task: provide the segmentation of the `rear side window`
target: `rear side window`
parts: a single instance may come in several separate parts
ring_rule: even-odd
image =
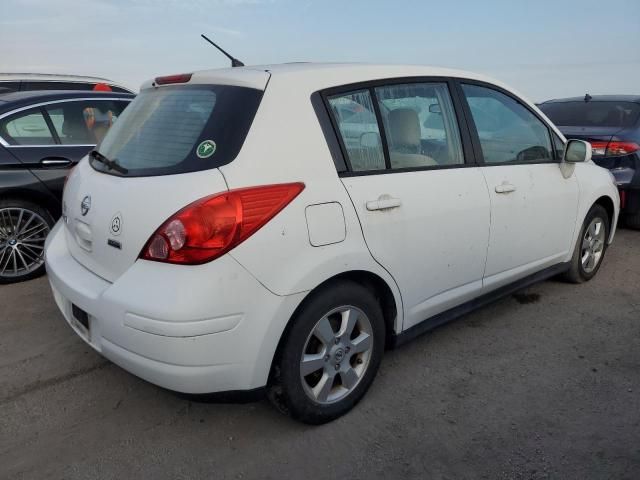
[[[22,112],[16,114],[0,120],[0,135],[12,145],[29,145],[33,146],[50,145],[55,143],[53,136],[40,109],[33,109]]]
[[[607,127],[616,127],[623,128],[635,126],[638,122],[640,115],[640,104],[629,102],[603,101],[593,101],[589,102],[579,101],[573,102],[557,102],[539,105],[540,109],[551,119],[554,124],[561,126]]]
[[[206,85],[188,86],[180,85],[145,90],[128,106],[106,136],[99,148],[100,153],[129,170],[126,176],[149,176],[191,172],[214,168],[230,162],[236,157],[245,139],[262,97],[262,91],[243,87],[220,85]],[[96,170],[118,174],[93,159],[92,164]]]
[[[378,123],[374,111],[373,101],[368,89],[328,98],[328,101],[337,124],[350,162],[352,171],[362,171],[381,170],[385,169],[385,160]]]
[[[126,102],[111,100],[84,100],[71,102],[61,102],[57,104],[48,105],[46,109],[62,145],[94,145],[100,143],[108,131],[115,123],[126,106]]]
[[[326,97],[350,164],[351,171],[356,172],[447,167],[464,164],[464,157],[457,119],[447,84],[443,82],[416,82],[361,89]]]

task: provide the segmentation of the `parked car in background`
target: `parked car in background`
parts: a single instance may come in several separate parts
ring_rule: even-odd
[[[54,297],[67,322],[84,341],[118,365],[151,382],[180,392],[250,391],[266,387],[278,408],[307,423],[324,423],[345,413],[363,397],[373,380],[386,346],[394,346],[496,298],[553,275],[562,274],[575,283],[590,280],[597,272],[615,232],[620,198],[608,172],[592,164],[589,144],[576,139],[565,145],[562,135],[534,106],[503,86],[479,75],[437,68],[401,66],[299,64],[224,69],[161,77],[147,83],[100,145],[70,173],[64,192],[65,213],[47,240],[46,265]]]
[[[130,94],[121,93],[36,91],[12,93],[0,96],[0,283],[8,283],[32,278],[44,272],[44,241],[55,221],[60,216],[63,184],[69,170],[101,140],[134,96]]]
[[[640,229],[640,96],[618,95],[594,96],[588,95],[580,97],[551,100],[538,105],[540,109],[553,121],[567,138],[584,139],[592,144],[592,158],[595,163],[610,170],[614,176],[620,192],[621,210],[622,219],[631,228]]]
[[[29,73],[0,73],[0,94],[21,91],[46,90],[95,90],[97,85],[109,87],[110,91],[118,93],[135,93],[129,89],[104,78],[84,76],[51,74]]]

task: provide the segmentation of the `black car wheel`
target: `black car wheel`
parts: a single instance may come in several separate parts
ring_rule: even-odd
[[[575,283],[581,283],[589,280],[595,276],[602,263],[606,250],[610,226],[610,220],[606,211],[601,205],[594,205],[587,214],[575,247],[569,271],[565,275],[566,280]]]
[[[274,379],[269,392],[271,399],[280,410],[305,423],[321,424],[339,417],[351,409],[364,395],[374,379],[383,354],[385,342],[385,324],[379,303],[370,291],[363,286],[350,281],[341,281],[333,285],[321,289],[308,298],[292,320],[292,326],[286,337],[280,354],[274,366]]]
[[[47,210],[31,202],[17,199],[1,199],[0,204],[0,283],[11,283],[27,280],[44,274],[44,248],[45,240],[54,223],[53,218]]]

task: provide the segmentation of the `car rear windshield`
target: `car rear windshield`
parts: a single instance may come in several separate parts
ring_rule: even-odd
[[[199,85],[189,86],[181,85],[148,89],[139,94],[120,116],[97,149],[102,155],[125,169],[114,169],[92,158],[91,163],[94,169],[110,174],[126,176],[151,176],[191,172],[215,168],[230,162],[236,157],[245,139],[262,97],[263,91],[244,87],[221,85]]]
[[[622,128],[634,126],[637,122],[640,115],[640,104],[630,102],[618,101],[593,101],[589,102],[579,101],[573,102],[557,102],[540,105],[540,109],[557,125],[562,126],[607,127],[618,127]]]

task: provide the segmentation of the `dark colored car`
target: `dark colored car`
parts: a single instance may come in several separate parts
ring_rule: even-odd
[[[34,73],[0,73],[0,94],[22,91],[45,90],[95,90],[97,86],[104,88],[107,87],[111,91],[118,93],[134,93],[129,89],[104,78],[73,75],[50,74]]]
[[[69,170],[99,142],[134,96],[130,94],[74,91],[37,91],[12,93],[0,96],[0,283],[9,283],[29,279],[44,273],[43,255],[45,238],[56,219],[62,214],[61,201],[64,182]]]
[[[581,139],[591,142],[593,161],[597,164],[610,170],[614,176],[620,192],[621,216],[628,227],[640,229],[640,96],[619,95],[603,96],[591,96],[587,94],[583,97],[550,100],[537,106],[553,121],[568,139]]]

